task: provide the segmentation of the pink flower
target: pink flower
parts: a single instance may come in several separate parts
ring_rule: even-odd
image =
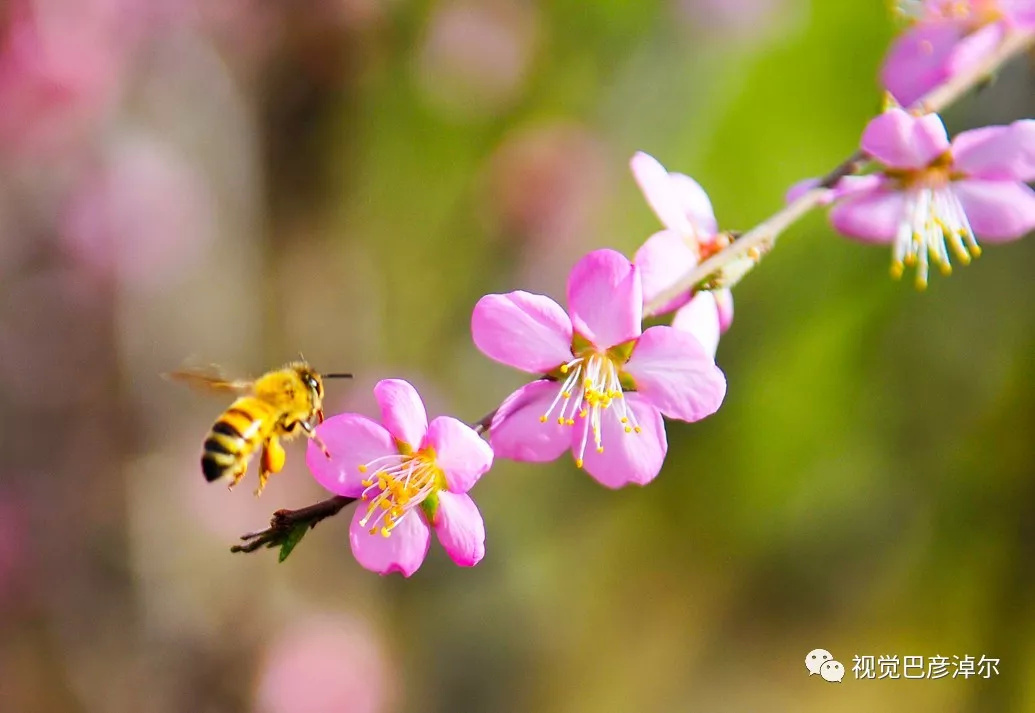
[[[950,143],[942,120],[935,114],[916,117],[898,108],[874,118],[866,128],[860,145],[868,155],[885,166],[882,172],[850,179],[839,185],[831,217],[833,225],[843,234],[865,241],[893,245],[893,274],[900,277],[905,266],[917,266],[917,286],[926,287],[929,257],[946,274],[950,273],[949,248],[963,265],[981,253],[976,238],[991,242],[999,242],[1020,238],[1035,227],[1035,192],[1024,183],[1035,180],[1035,120],[1022,120],[1007,126],[994,126],[963,132]]]
[[[429,425],[422,400],[412,385],[399,379],[380,380],[373,391],[382,413],[381,424],[353,412],[328,418],[317,430],[332,455],[330,460],[310,441],[306,462],[318,483],[338,495],[361,498],[350,527],[350,541],[353,554],[364,568],[383,574],[399,571],[407,578],[420,567],[428,551],[431,527],[451,558],[460,566],[474,566],[484,557],[484,523],[476,505],[466,493],[491,466],[494,452],[470,427],[451,417],[437,417]]]
[[[1035,31],[1035,0],[908,0],[899,2],[902,13],[914,20],[915,25],[894,41],[881,71],[882,83],[901,105],[911,105],[940,84],[980,62],[999,45],[1009,31]]]
[[[651,302],[701,261],[728,245],[728,238],[720,233],[708,195],[698,183],[684,174],[670,173],[655,159],[646,153],[637,152],[630,161],[632,172],[647,201],[665,228],[651,236],[637,252],[634,261],[640,271],[645,305]],[[715,306],[721,308],[718,314],[722,333],[731,325],[733,311],[732,292],[726,289],[716,291]],[[653,313],[662,314],[680,308],[690,300],[691,293],[687,292],[665,304]],[[685,320],[676,319],[672,325],[683,324]]]
[[[521,291],[483,296],[472,315],[472,337],[480,350],[494,360],[543,377],[513,392],[502,404],[491,424],[490,441],[497,456],[532,462],[552,461],[570,448],[576,463],[606,487],[617,488],[629,483],[646,484],[658,474],[668,448],[662,415],[692,423],[717,411],[726,392],[726,381],[706,348],[692,334],[661,325],[642,331],[643,298],[639,268],[614,250],[595,250],[578,262],[570,274],[567,289],[568,313],[550,298]]]

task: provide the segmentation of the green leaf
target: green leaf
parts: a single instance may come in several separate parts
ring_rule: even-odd
[[[304,537],[310,528],[308,523],[303,522],[295,525],[285,538],[281,546],[278,558],[278,562],[284,562],[291,553],[295,547]]]

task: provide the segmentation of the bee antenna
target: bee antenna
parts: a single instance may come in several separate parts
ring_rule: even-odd
[[[305,362],[306,362],[302,352],[300,350],[298,353],[299,359],[300,361]]]
[[[323,379],[346,378],[350,379],[353,378],[353,374],[349,373],[330,373],[328,374],[323,374]]]

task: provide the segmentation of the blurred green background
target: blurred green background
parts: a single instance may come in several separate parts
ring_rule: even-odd
[[[736,292],[737,319],[718,350],[730,387],[721,412],[700,424],[669,424],[670,457],[652,486],[607,492],[564,458],[549,467],[499,462],[473,492],[488,523],[487,558],[472,571],[455,568],[438,548],[410,581],[362,571],[348,552],[346,515],[322,523],[281,566],[272,552],[231,556],[227,547],[276,511],[325,497],[305,472],[301,445],[259,500],[249,480],[233,493],[203,482],[197,460],[205,433],[225,404],[160,380],[158,373],[193,363],[254,375],[303,353],[318,369],[356,371],[357,382],[329,384],[328,412],[373,409],[371,385],[389,375],[413,380],[433,412],[477,420],[523,379],[480,355],[469,340],[469,313],[481,294],[522,288],[562,297],[566,272],[583,252],[606,245],[631,254],[658,226],[627,171],[628,157],[641,148],[704,184],[724,228],[746,229],[778,208],[790,183],[826,171],[855,148],[861,128],[879,106],[875,74],[894,28],[881,1],[563,0],[306,0],[294,3],[11,0],[0,8],[0,634],[0,710],[5,713],[102,711],[287,713],[741,711],[1035,711],[1035,476],[1030,435],[1035,424],[1032,241],[997,247],[921,294],[887,277],[889,252],[836,238],[819,214],[795,227]],[[998,657],[1001,674],[988,680],[854,680],[853,655]],[[946,115],[951,131],[1033,115],[1032,71],[1023,61]],[[806,676],[804,654],[822,646],[850,670],[841,685]]]

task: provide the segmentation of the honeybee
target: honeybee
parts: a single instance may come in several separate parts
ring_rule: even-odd
[[[329,458],[327,448],[315,432],[315,426],[324,420],[322,401],[324,395],[323,378],[351,378],[352,374],[340,373],[321,375],[302,359],[269,372],[254,380],[232,380],[188,370],[173,372],[168,377],[210,390],[231,392],[239,396],[216,421],[203,444],[200,469],[208,482],[228,477],[232,489],[243,478],[252,457],[258,448],[262,447],[257,495],[261,494],[270,475],[281,470],[287,457],[281,442],[292,439],[301,434],[314,441]]]

